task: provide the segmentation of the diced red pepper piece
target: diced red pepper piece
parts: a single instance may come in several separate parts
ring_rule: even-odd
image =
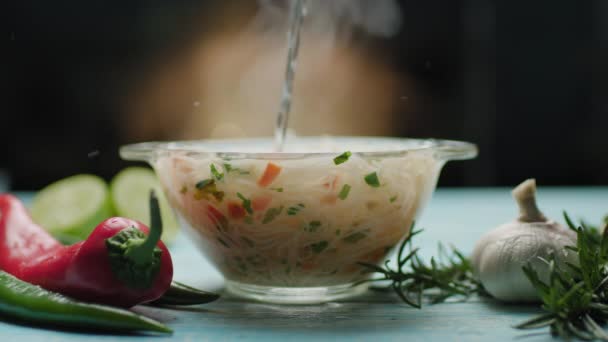
[[[207,214],[208,217],[214,224],[219,230],[225,230],[227,227],[228,223],[227,219],[218,209],[211,205],[208,205],[207,208],[208,209]]]
[[[281,167],[271,162],[270,161],[267,165],[265,170],[261,177],[258,180],[258,185],[262,187],[266,187],[272,183],[280,173],[282,169]]]
[[[227,203],[228,212],[230,216],[231,217],[235,219],[240,219],[246,216],[246,212],[242,205],[240,203],[234,202],[233,203],[232,201]]]

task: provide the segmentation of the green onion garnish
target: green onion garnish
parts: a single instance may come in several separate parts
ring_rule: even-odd
[[[364,177],[365,182],[372,187],[380,187],[380,183],[376,172],[374,172],[369,174]]]
[[[204,179],[206,180],[199,181],[195,186],[197,189],[202,190],[206,188],[207,186],[214,185],[215,181],[216,180],[210,179]]]
[[[319,241],[321,242],[314,243],[310,245],[311,249],[313,253],[318,254],[320,253],[328,247],[329,243],[326,241]]]
[[[351,243],[356,243],[359,241],[363,239],[368,236],[365,233],[361,232],[356,232],[347,236],[342,239],[344,242]]]
[[[268,223],[275,219],[278,215],[280,215],[283,209],[283,206],[276,208],[270,208],[267,210],[263,219],[262,222],[264,224]]]
[[[293,206],[288,208],[287,213],[289,216],[293,216],[297,214],[301,209],[305,208],[305,205],[301,203],[300,203],[296,205],[298,206]]]
[[[242,200],[243,209],[244,208],[250,215],[253,214],[253,210],[251,206],[251,200],[245,197],[239,192],[237,192],[237,196]]]
[[[224,163],[223,166],[224,169],[227,173],[236,172],[241,175],[247,175],[251,173],[248,171],[244,171],[239,168],[234,168],[231,164],[227,163]]]
[[[350,192],[351,186],[347,184],[344,184],[338,196],[341,200],[345,200]]]
[[[210,170],[213,176],[217,181],[221,181],[223,179],[224,175],[224,173],[220,173],[217,169],[214,164],[211,164],[210,166]]]
[[[338,165],[344,163],[349,159],[352,154],[350,151],[347,151],[338,156],[333,159],[335,165]]]

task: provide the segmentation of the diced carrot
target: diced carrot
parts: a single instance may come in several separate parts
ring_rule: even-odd
[[[231,201],[227,203],[228,214],[229,212],[230,217],[237,219],[240,219],[246,216],[246,212],[242,205],[242,204],[235,202]]]
[[[272,196],[268,195],[262,195],[264,196],[253,197],[251,205],[253,210],[256,211],[264,211],[268,206],[272,200]]]
[[[258,185],[262,187],[265,187],[269,185],[274,181],[281,171],[282,169],[281,167],[271,162],[270,161],[267,165],[265,170],[261,177],[258,180]]]

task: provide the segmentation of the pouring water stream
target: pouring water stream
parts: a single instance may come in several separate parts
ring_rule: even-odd
[[[290,12],[288,38],[288,45],[286,69],[279,110],[276,117],[275,136],[275,150],[279,152],[283,150],[291,107],[293,91],[293,85],[300,41],[300,30],[302,25],[303,19],[306,14],[306,0],[294,0]]]

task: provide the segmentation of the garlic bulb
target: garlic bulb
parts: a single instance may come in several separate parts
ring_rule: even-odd
[[[485,234],[476,244],[472,258],[472,265],[476,274],[487,291],[497,299],[510,302],[536,302],[540,300],[536,290],[522,271],[522,267],[529,263],[538,273],[541,280],[548,281],[549,270],[546,264],[537,257],[549,258],[552,253],[557,263],[562,265],[567,261],[574,264],[578,264],[578,258],[575,252],[568,250],[564,246],[576,246],[576,234],[571,230],[566,228],[554,221],[547,219],[537,207],[535,198],[536,184],[534,179],[528,179],[514,189],[511,193],[519,206],[520,216],[513,222],[504,224]]]

